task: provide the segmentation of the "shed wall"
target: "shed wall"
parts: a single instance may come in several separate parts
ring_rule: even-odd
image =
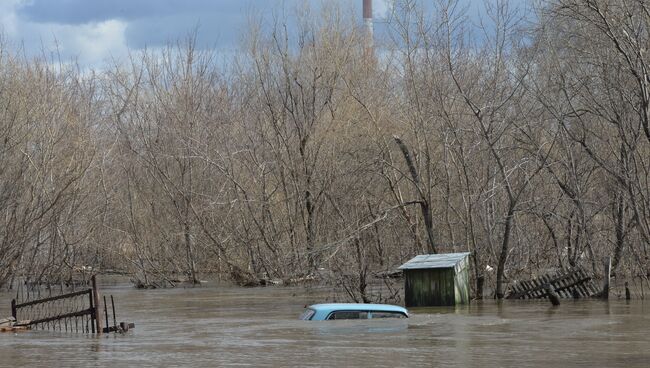
[[[465,266],[460,269],[456,271],[455,278],[454,286],[455,292],[455,301],[456,305],[463,304],[469,304],[470,300],[469,289],[469,269],[468,264],[469,263],[465,262]]]
[[[455,305],[457,297],[456,296],[454,272],[454,268],[440,268],[436,269],[421,269],[405,270],[405,301],[406,307],[446,306],[451,306]]]

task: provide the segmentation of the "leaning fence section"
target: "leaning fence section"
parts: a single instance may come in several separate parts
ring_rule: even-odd
[[[92,287],[74,292],[19,302],[14,298],[11,303],[12,316],[15,322],[30,329],[86,333],[102,333],[101,322],[99,315],[99,295],[96,284],[96,278],[92,276]]]
[[[96,320],[97,316],[93,298],[93,289],[87,289],[71,293],[20,303],[16,303],[15,298],[12,302],[12,315],[16,321],[21,321],[32,329],[53,330],[72,332],[96,333]]]
[[[600,290],[595,285],[592,277],[585,272],[581,267],[574,268],[576,269],[561,273],[543,275],[533,280],[522,281],[511,286],[510,293],[507,297],[509,299],[536,299],[548,297],[546,286],[548,285],[562,298],[584,298],[593,297],[599,294]]]

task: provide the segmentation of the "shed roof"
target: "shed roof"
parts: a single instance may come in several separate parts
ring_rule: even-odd
[[[399,267],[400,270],[421,269],[448,268],[453,268],[461,261],[470,255],[469,251],[461,253],[433,254],[418,255]]]

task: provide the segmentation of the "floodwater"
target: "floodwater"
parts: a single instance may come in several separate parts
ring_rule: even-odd
[[[209,286],[163,290],[136,290],[125,285],[103,287],[102,294],[112,294],[116,297],[118,320],[135,321],[136,329],[127,333],[96,336],[61,332],[37,331],[17,333],[0,333],[0,366],[21,367],[200,367],[242,366],[247,367],[590,367],[650,367],[650,305],[641,301],[580,301],[564,300],[561,306],[553,308],[546,302],[475,302],[468,307],[412,310],[410,319],[396,320],[335,321],[312,322],[296,320],[305,305],[321,301],[325,294],[297,288],[242,288]],[[10,295],[0,292],[0,317],[9,315]]]

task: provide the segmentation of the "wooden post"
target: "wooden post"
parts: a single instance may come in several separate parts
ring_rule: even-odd
[[[114,300],[112,294],[111,296],[112,309],[113,317],[113,325],[115,329],[116,330],[117,330],[116,315]]]
[[[557,306],[560,305],[560,298],[556,291],[553,288],[548,282],[544,287],[545,290],[548,296],[548,298],[551,302],[553,306]]]
[[[104,311],[106,327],[106,332],[108,333],[110,332],[109,325],[109,321],[107,304],[107,300],[105,295],[103,296],[104,304]]]
[[[96,275],[93,275],[91,279],[92,285],[92,296],[94,303],[95,308],[94,309],[94,317],[96,325],[96,330],[98,334],[102,334],[101,318],[99,298],[99,294],[96,282]]]
[[[603,288],[601,297],[604,299],[608,299],[609,297],[610,280],[611,276],[611,257],[608,257],[604,259],[604,275]]]
[[[90,309],[91,309],[90,320],[90,325],[91,331],[94,335],[95,331],[95,325],[96,327],[95,318],[97,317],[96,313],[96,309],[94,306],[94,301],[92,288],[88,293]],[[85,327],[87,332],[88,330],[88,326],[86,325]]]
[[[14,299],[12,299],[11,304],[11,308],[12,316],[14,319],[14,321],[17,321],[17,315],[16,300]]]

